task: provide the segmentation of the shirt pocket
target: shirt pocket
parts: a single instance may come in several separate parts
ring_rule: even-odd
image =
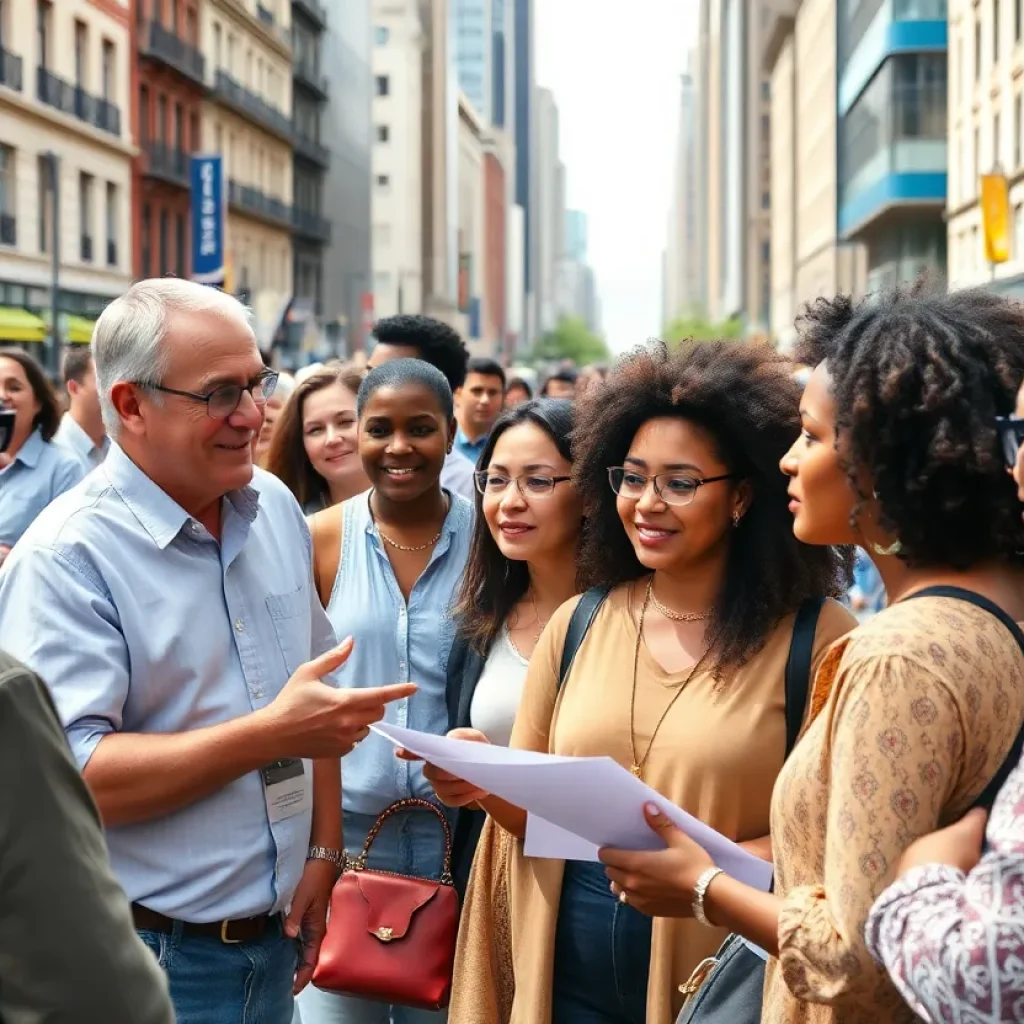
[[[311,658],[310,598],[306,587],[300,586],[296,591],[283,594],[269,594],[266,599],[267,609],[272,621],[277,642],[283,656],[289,679],[299,667]]]

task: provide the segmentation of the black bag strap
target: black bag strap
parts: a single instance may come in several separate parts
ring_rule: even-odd
[[[814,643],[818,621],[825,602],[825,597],[813,597],[805,601],[798,610],[794,626],[785,674],[786,757],[790,754],[800,733],[806,709],[810,685]]]
[[[1024,633],[1015,621],[1000,607],[986,597],[964,588],[946,585],[940,585],[923,589],[908,596],[905,600],[927,597],[947,597],[965,601],[991,614],[999,620],[1013,636],[1024,655]],[[999,793],[1013,769],[1018,765],[1024,752],[1024,726],[1023,724],[1006,758],[993,778],[974,802],[971,808],[980,807],[990,811]]]
[[[581,596],[571,616],[564,642],[559,674],[559,690],[564,683],[577,653],[599,609],[608,595],[609,588],[596,587],[588,590]]]

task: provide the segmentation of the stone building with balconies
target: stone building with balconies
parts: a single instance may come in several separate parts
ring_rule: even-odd
[[[202,103],[202,143],[204,151],[223,154],[227,205],[227,287],[254,304],[260,341],[267,342],[277,325],[277,312],[292,297],[293,166],[291,0],[204,0],[200,8],[200,45],[206,60],[207,99]]]
[[[30,345],[45,340],[52,304],[55,263],[57,272],[58,341],[90,341],[92,319],[129,284],[132,275],[131,230],[132,165],[135,154],[129,112],[133,88],[132,29],[128,0],[107,0],[102,5],[84,0],[9,0],[0,6],[0,343],[18,342]]]
[[[136,121],[136,138],[139,150],[134,177],[134,269],[138,277],[160,276],[171,273],[184,278],[191,274],[190,214],[190,156],[201,149],[201,111],[205,88],[206,61],[199,47],[199,0],[186,0],[168,5],[160,0],[134,0],[138,79]]]

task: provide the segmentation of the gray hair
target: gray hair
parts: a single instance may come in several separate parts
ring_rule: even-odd
[[[126,382],[152,387],[160,384],[167,367],[168,355],[165,344],[170,314],[174,312],[204,312],[236,320],[251,328],[251,315],[249,309],[231,295],[212,287],[177,278],[155,278],[138,281],[105,309],[96,323],[91,344],[103,421],[109,434],[116,439],[121,422],[110,398],[114,384]]]

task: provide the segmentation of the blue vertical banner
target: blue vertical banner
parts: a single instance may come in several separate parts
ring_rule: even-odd
[[[225,200],[222,156],[218,155],[205,156],[192,156],[191,164],[192,279],[200,283],[220,287],[224,287],[226,274],[225,215]]]

